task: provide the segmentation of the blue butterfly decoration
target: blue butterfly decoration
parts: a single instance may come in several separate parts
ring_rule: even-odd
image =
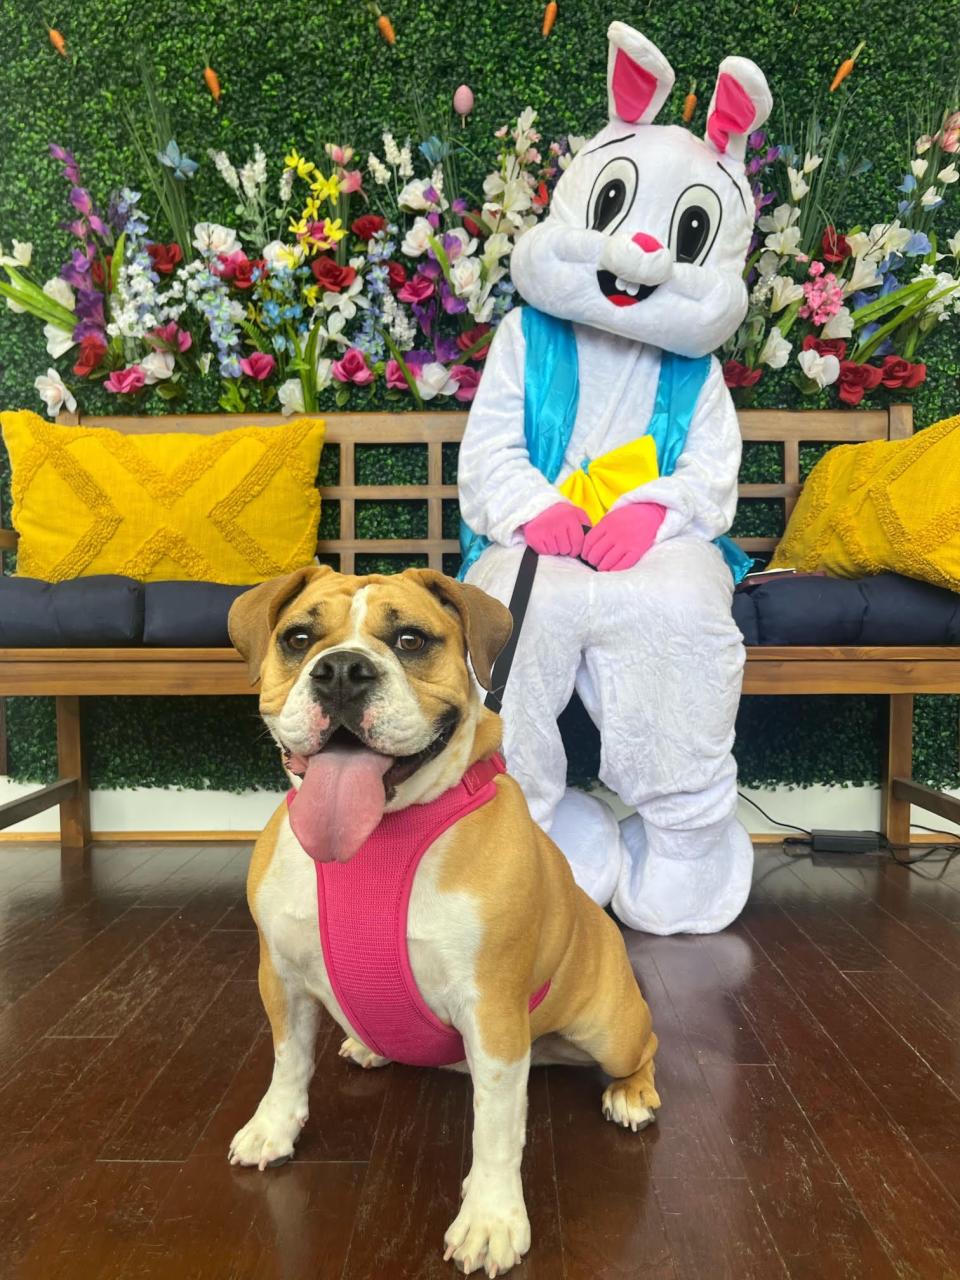
[[[185,181],[193,177],[199,166],[197,162],[191,159],[181,151],[175,140],[171,139],[164,151],[158,153],[157,157],[161,164],[172,171],[172,176],[179,181]]]

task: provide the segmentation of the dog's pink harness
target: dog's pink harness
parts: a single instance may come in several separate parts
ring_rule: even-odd
[[[334,995],[359,1040],[377,1055],[412,1066],[444,1066],[465,1060],[465,1051],[461,1034],[440,1020],[427,1005],[414,979],[407,948],[407,915],[414,876],[426,851],[444,831],[495,797],[495,777],[506,770],[501,756],[495,755],[472,766],[458,784],[432,802],[385,814],[373,832],[348,862],[316,862],[319,927],[327,973]],[[530,998],[531,1011],[547,996],[549,981]],[[288,806],[297,792],[289,792]]]

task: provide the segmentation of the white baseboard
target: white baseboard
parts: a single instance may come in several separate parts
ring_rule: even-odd
[[[222,791],[167,790],[160,787],[118,790],[94,790],[91,794],[91,824],[93,831],[117,833],[170,832],[255,832],[262,828],[280,800],[283,793],[251,791],[237,795]],[[743,793],[779,822],[807,828],[878,830],[880,818],[880,789],[867,786],[815,786],[808,788],[743,789]],[[764,819],[756,809],[741,800],[740,817],[752,835],[790,834],[786,829]],[[12,833],[54,834],[57,830],[56,810],[49,810],[8,829]],[[30,792],[35,787],[0,778],[0,804]],[[914,809],[914,817],[917,823],[960,834],[960,826]],[[625,812],[615,799],[608,796],[615,809]]]

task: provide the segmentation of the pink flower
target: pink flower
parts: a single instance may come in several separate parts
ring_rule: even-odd
[[[358,170],[349,170],[343,172],[339,177],[339,185],[341,192],[348,194],[352,194],[360,191],[362,186],[362,173]]]
[[[813,263],[809,269],[814,278],[806,282],[802,285],[805,300],[798,313],[802,318],[811,319],[818,326],[825,324],[838,313],[843,302],[843,290],[834,273],[830,272],[822,275],[813,271],[814,266],[819,265],[823,271],[822,264]]]
[[[434,282],[425,276],[417,274],[400,289],[397,296],[400,300],[411,303],[422,303],[432,296],[435,291]]]
[[[823,274],[825,268],[823,263],[818,261],[814,261],[809,264],[808,273],[811,277],[818,277]]]
[[[150,331],[150,336],[156,338],[172,351],[178,351],[182,353],[189,349],[192,344],[192,336],[188,331],[179,329],[174,320],[165,325],[157,327]]]
[[[276,363],[275,357],[271,354],[256,351],[239,361],[242,372],[258,381],[263,381],[269,377],[275,369]]]
[[[394,390],[407,391],[409,387],[398,362],[394,358],[387,361],[385,369],[385,379],[387,387]]]
[[[939,142],[941,149],[945,152],[953,154],[960,152],[960,112],[953,112],[945,121],[941,132],[933,139]]]
[[[373,371],[368,367],[364,353],[356,347],[350,347],[339,361],[334,362],[331,368],[332,378],[345,383],[351,382],[357,385],[367,385],[373,381],[374,377]]]
[[[454,395],[457,400],[463,402],[468,402],[472,401],[476,393],[480,380],[480,371],[465,365],[460,364],[451,366],[450,374],[458,383],[458,388]]]
[[[140,365],[136,364],[113,372],[105,380],[103,384],[106,390],[119,394],[132,394],[139,390],[145,385],[146,373]]]

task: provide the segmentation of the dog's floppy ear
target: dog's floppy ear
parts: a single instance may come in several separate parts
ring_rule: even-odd
[[[432,569],[415,569],[406,571],[446,605],[453,608],[459,616],[471,662],[478,681],[485,690],[492,688],[492,666],[511,635],[513,624],[509,610],[497,600],[478,588],[458,581]]]
[[[282,610],[313,580],[333,572],[329,567],[310,565],[291,573],[264,582],[247,591],[236,599],[230,609],[228,617],[228,631],[231,642],[247,663],[251,685],[257,682],[275,624]]]

